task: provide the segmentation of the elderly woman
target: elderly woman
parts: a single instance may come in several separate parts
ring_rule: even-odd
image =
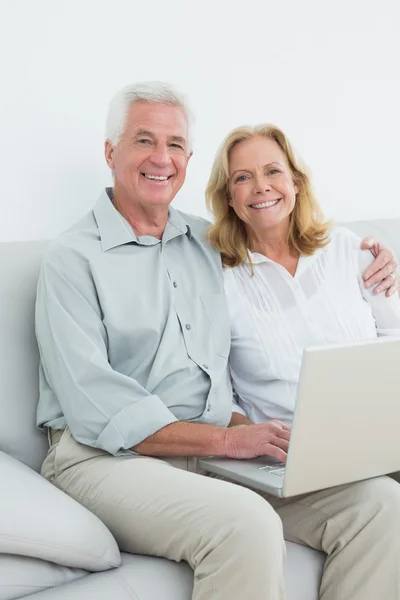
[[[230,426],[277,419],[290,427],[294,411],[302,354],[305,347],[316,344],[341,343],[374,338],[380,335],[400,335],[400,302],[397,294],[387,298],[365,288],[362,274],[372,261],[372,254],[360,249],[360,239],[347,229],[333,227],[324,221],[312,189],[308,175],[283,132],[274,126],[263,125],[253,128],[242,127],[234,130],[224,141],[215,159],[206,194],[216,220],[209,230],[210,241],[221,253],[225,271],[225,287],[230,313],[232,338],[230,369],[236,399]],[[400,599],[400,485],[388,476],[287,499],[265,496],[282,518],[286,538],[326,552],[327,557],[319,595],[322,600],[374,600],[378,597],[393,600]]]

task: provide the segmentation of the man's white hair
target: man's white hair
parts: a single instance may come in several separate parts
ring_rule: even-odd
[[[129,108],[134,102],[141,101],[152,103],[168,104],[179,107],[183,110],[187,121],[188,129],[188,151],[191,152],[193,145],[193,135],[194,117],[187,98],[172,85],[166,82],[154,81],[140,82],[129,85],[118,91],[112,99],[109,106],[106,122],[106,127],[105,138],[109,140],[114,146],[118,145],[121,136],[125,128],[127,119],[127,115]]]

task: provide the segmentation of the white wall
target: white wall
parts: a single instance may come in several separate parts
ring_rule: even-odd
[[[0,133],[0,161],[2,177],[0,241],[52,237],[83,215],[95,202],[101,188],[111,180],[103,158],[103,129],[108,100],[119,87],[138,79],[170,79],[190,96],[197,115],[196,144],[186,183],[174,205],[205,216],[203,194],[214,152],[223,136],[236,124],[270,121],[284,128],[313,171],[317,190],[326,215],[342,220],[364,218],[400,216],[399,186],[400,164],[400,71],[399,0],[336,0],[328,3],[322,0],[93,0],[0,0]]]

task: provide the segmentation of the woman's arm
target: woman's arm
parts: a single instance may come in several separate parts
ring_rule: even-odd
[[[232,414],[230,424],[229,422],[228,427],[232,427],[240,425],[249,425],[254,423],[247,417],[246,413],[239,403],[239,399],[237,394],[233,389],[232,402]]]
[[[245,416],[243,414],[236,412],[232,412],[232,416],[229,424],[228,427],[232,427],[240,425],[249,425],[253,424],[253,422]]]
[[[376,324],[377,332],[379,336],[400,336],[400,299],[398,293],[393,294],[389,298],[382,294],[378,294],[374,293],[375,285],[367,289],[364,284],[365,283],[362,275],[370,266],[373,261],[370,253],[357,249],[357,255],[359,282],[360,288],[363,298],[367,301],[371,308]]]

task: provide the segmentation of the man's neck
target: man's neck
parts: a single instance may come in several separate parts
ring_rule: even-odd
[[[155,206],[151,207],[146,207],[126,196],[118,190],[114,189],[112,198],[114,206],[128,222],[137,236],[150,236],[161,239],[168,220],[168,207],[163,206],[159,207]]]

